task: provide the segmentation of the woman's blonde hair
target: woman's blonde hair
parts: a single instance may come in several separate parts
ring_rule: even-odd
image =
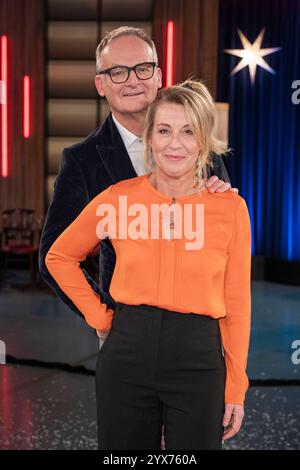
[[[144,141],[145,145],[144,154],[144,163],[147,170],[152,171],[155,165],[149,143],[153,130],[156,113],[160,105],[167,103],[174,103],[184,106],[195,137],[202,150],[199,159],[200,163],[198,170],[202,175],[202,179],[207,179],[207,170],[208,166],[212,166],[212,158],[213,154],[226,154],[229,150],[226,143],[219,140],[213,135],[215,124],[215,107],[213,99],[208,89],[204,84],[197,80],[189,79],[181,83],[160,90],[156,98],[149,108],[147,112],[144,131]]]

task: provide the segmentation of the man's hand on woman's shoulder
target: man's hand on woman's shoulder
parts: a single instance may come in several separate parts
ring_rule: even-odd
[[[215,175],[211,177],[207,181],[206,185],[209,191],[209,192],[213,193],[216,192],[220,193],[229,191],[237,193],[240,191],[236,188],[232,188],[230,184],[230,183],[222,181]]]

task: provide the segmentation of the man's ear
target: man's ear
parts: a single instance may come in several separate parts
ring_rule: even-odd
[[[159,89],[162,88],[162,72],[160,68],[158,67],[157,66],[157,71],[158,87]]]
[[[102,84],[102,76],[96,75],[95,78],[95,85],[99,95],[102,97],[106,96],[105,95],[104,90]]]

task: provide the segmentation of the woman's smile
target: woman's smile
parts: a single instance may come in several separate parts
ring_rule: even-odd
[[[186,156],[178,155],[164,155],[164,156],[168,161],[177,163],[178,162],[179,162],[187,158]]]

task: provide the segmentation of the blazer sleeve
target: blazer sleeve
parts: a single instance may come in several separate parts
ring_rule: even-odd
[[[42,278],[62,300],[66,304],[76,313],[82,317],[83,315],[68,297],[64,293],[49,272],[45,263],[45,257],[51,245],[65,229],[79,214],[88,203],[90,199],[87,187],[79,164],[77,159],[72,153],[70,149],[65,149],[63,153],[59,172],[54,185],[54,194],[46,216],[39,247],[39,270]],[[88,281],[95,291],[99,293],[99,287],[84,269],[83,271]]]
[[[237,196],[240,200],[235,212],[235,219],[233,229],[232,237],[228,247],[228,259],[225,272],[224,287],[224,291],[226,311],[226,316],[219,319],[220,329],[224,352],[226,367],[225,403],[238,404],[243,404],[246,392],[249,386],[249,382],[246,371],[250,334],[251,312],[251,233],[250,220],[247,207],[245,201],[239,196]]]
[[[92,327],[103,332],[108,331],[111,326],[113,311],[112,309],[108,309],[106,304],[102,302],[100,297],[91,287],[85,277],[80,267],[80,263],[85,260],[87,255],[97,246],[102,239],[108,237],[102,226],[104,223],[99,215],[98,209],[101,204],[110,204],[109,198],[112,186],[110,186],[94,198],[82,211],[79,215],[63,232],[51,246],[44,261],[49,272],[62,290],[80,311],[84,316],[87,323]]]
[[[208,170],[208,177],[215,175],[221,180],[225,182],[231,183],[230,179],[223,160],[222,156],[215,154],[214,154],[212,159],[213,167],[209,167]]]

